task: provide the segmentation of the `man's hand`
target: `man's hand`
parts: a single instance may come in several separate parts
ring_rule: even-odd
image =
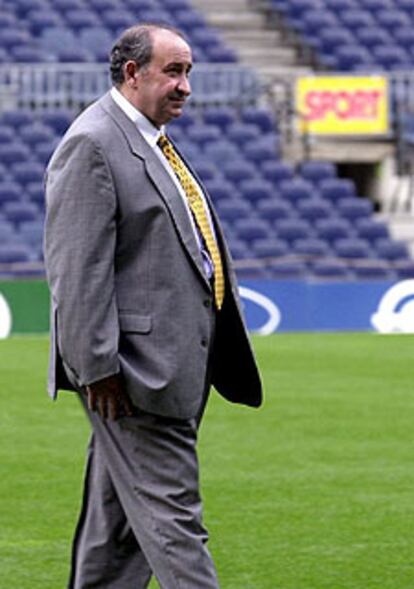
[[[129,398],[125,392],[122,385],[122,380],[120,374],[115,374],[90,384],[86,388],[88,402],[88,406],[91,411],[97,412],[104,419],[117,420],[120,416],[133,416],[133,406]]]

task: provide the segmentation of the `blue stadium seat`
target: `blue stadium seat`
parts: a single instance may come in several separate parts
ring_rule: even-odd
[[[260,258],[277,258],[287,256],[290,252],[290,246],[284,241],[273,237],[269,238],[265,238],[254,240],[252,244],[252,251],[255,257]]]
[[[258,126],[264,134],[274,132],[276,128],[276,123],[273,115],[268,109],[257,107],[244,107],[241,112],[241,119],[243,123],[248,124],[252,124]]]
[[[293,207],[286,201],[279,198],[274,198],[262,200],[257,203],[257,211],[260,217],[268,221],[273,222],[282,219],[293,218],[296,214]]]
[[[333,245],[335,250],[337,254],[340,258],[351,259],[355,259],[368,258],[372,257],[373,253],[367,240],[357,238],[343,238],[335,240]]]
[[[4,264],[19,263],[28,262],[32,260],[32,248],[31,248],[24,244],[19,244],[17,243],[13,244],[6,244],[0,245],[0,264]]]
[[[4,204],[3,208],[3,212],[7,220],[13,223],[17,226],[26,221],[33,221],[37,219],[39,214],[37,207],[33,203],[23,202],[9,202]]]
[[[53,54],[58,54],[61,50],[77,45],[78,40],[75,34],[68,28],[63,26],[59,27],[54,27],[43,30],[39,40],[40,45],[43,49],[52,53]]]
[[[7,28],[0,31],[0,46],[7,47],[8,51],[11,51],[15,47],[29,44],[31,40],[30,34],[26,31],[16,28]]]
[[[236,122],[236,118],[235,114],[234,109],[226,106],[222,106],[220,107],[211,107],[205,110],[203,118],[205,124],[210,124],[214,125],[218,127],[224,131],[231,125]]]
[[[6,181],[4,180],[0,182],[0,211],[5,202],[14,202],[20,199],[22,195],[22,190],[21,186],[14,181]]]
[[[247,202],[240,199],[233,198],[231,199],[219,200],[217,203],[217,209],[221,218],[226,221],[230,223],[234,223],[240,219],[246,219],[250,217],[252,211],[251,206]]]
[[[363,218],[356,221],[356,226],[357,232],[359,237],[368,240],[371,244],[380,239],[389,238],[389,233],[387,225],[385,223],[375,220],[371,218]]]
[[[58,141],[56,138],[53,142],[41,142],[35,145],[35,153],[37,161],[45,167],[57,146]]]
[[[331,249],[326,241],[316,238],[302,238],[294,241],[292,245],[294,253],[299,255],[303,257],[306,261],[312,261],[316,258],[320,258],[328,255],[331,253]]]
[[[316,278],[325,279],[348,279],[352,278],[352,272],[349,268],[347,263],[343,260],[332,258],[326,258],[324,259],[316,260],[311,263],[311,267],[312,273]]]
[[[35,122],[20,129],[20,136],[24,141],[25,144],[31,148],[33,148],[39,143],[50,142],[55,139],[55,135],[51,129],[47,126],[39,122]]]
[[[315,184],[319,184],[323,180],[336,177],[336,167],[333,163],[324,161],[306,161],[301,164],[300,169],[300,174],[303,179],[311,181]]]
[[[113,35],[110,34],[106,28],[100,27],[88,27],[81,30],[79,34],[79,43],[82,48],[86,50],[97,58],[105,54],[108,56],[114,42]]]
[[[228,243],[230,251],[234,260],[244,260],[250,257],[250,248],[242,241],[236,238],[232,237],[233,238],[229,238],[229,243]]]
[[[393,41],[392,37],[387,30],[383,29],[378,26],[372,26],[357,28],[355,32],[358,42],[367,48],[371,51],[374,47],[384,45],[390,45]]]
[[[271,200],[275,192],[272,184],[265,180],[258,178],[254,178],[239,182],[239,190],[243,198],[247,201],[251,203],[255,203],[262,200]]]
[[[125,10],[120,11],[119,9],[111,9],[100,13],[102,23],[103,23],[106,28],[111,30],[113,35],[118,31],[125,29],[131,26],[135,19],[133,14]],[[110,43],[109,48],[112,47]]]
[[[270,237],[272,236],[272,231],[269,226],[267,222],[261,219],[247,218],[236,221],[235,226],[236,233],[239,238],[249,243],[255,240]]]
[[[310,224],[303,219],[289,218],[277,220],[274,224],[275,233],[278,238],[291,243],[299,239],[307,239],[313,237],[314,233]]]
[[[56,61],[56,56],[40,48],[34,47],[29,45],[27,46],[23,45],[14,47],[10,51],[12,60],[18,63],[44,63]]]
[[[203,27],[206,27],[206,22],[203,16],[197,11],[193,9],[186,9],[184,10],[178,10],[174,15],[175,21],[178,28],[190,34],[192,30]]]
[[[211,180],[205,180],[205,186],[207,191],[215,203],[221,200],[227,200],[232,199],[235,195],[235,189],[232,183],[226,181],[221,179],[213,179]]]
[[[271,269],[271,275],[273,279],[293,280],[297,279],[301,279],[306,276],[307,272],[307,268],[306,263],[300,260],[294,260],[276,259],[270,263]]]
[[[18,237],[13,225],[6,220],[0,220],[0,245],[15,243],[18,241]]]
[[[409,68],[412,67],[412,59],[406,51],[402,47],[395,45],[383,46],[379,45],[372,49],[372,53],[375,60],[379,65],[388,70]]]
[[[76,9],[81,9],[85,7],[83,0],[53,0],[53,7],[55,11],[60,13],[64,15],[68,11]]]
[[[345,45],[349,45],[356,42],[353,34],[348,28],[335,26],[323,29],[317,34],[317,38],[320,42],[318,50],[329,53],[335,51],[339,47]]]
[[[42,164],[35,162],[18,162],[12,165],[12,175],[16,182],[24,186],[31,182],[41,182],[44,177],[44,167]]]
[[[315,188],[311,183],[299,178],[296,178],[291,180],[284,180],[280,183],[279,188],[280,193],[281,197],[285,199],[292,204],[296,205],[300,200],[305,199],[309,199],[313,197],[315,193]]]
[[[243,123],[235,123],[227,127],[226,134],[227,138],[241,148],[248,142],[254,141],[259,137],[260,133],[259,129],[256,125]]]
[[[15,136],[15,132],[13,128],[11,126],[0,124],[0,144],[6,144],[12,142]]]
[[[187,139],[192,141],[203,147],[208,143],[219,140],[221,136],[220,128],[212,125],[198,124],[200,125],[193,125],[187,129]]]
[[[339,214],[344,218],[349,220],[353,222],[359,219],[366,218],[372,215],[373,209],[373,203],[367,198],[360,198],[353,196],[349,196],[351,197],[340,198],[336,204]]]
[[[101,20],[96,13],[90,10],[86,9],[75,9],[67,12],[65,16],[66,23],[73,31],[78,32],[85,28],[89,28],[94,27],[101,26]]]
[[[243,150],[245,155],[248,160],[254,162],[257,166],[263,165],[263,163],[267,161],[272,162],[276,161],[280,156],[280,139],[278,135],[274,134],[271,137],[267,136],[259,138],[253,141],[246,143]]]
[[[340,13],[340,19],[343,25],[344,25],[351,30],[355,30],[359,27],[375,26],[375,19],[370,11],[358,8],[351,8]]]
[[[216,63],[234,63],[238,61],[238,57],[236,52],[233,48],[223,45],[218,45],[214,46],[211,46],[206,49],[206,52],[210,61]]]
[[[206,161],[204,157],[200,159],[197,159],[191,162],[191,163],[197,174],[203,182],[216,179],[221,178],[221,174],[219,170],[216,165],[212,162]]]
[[[338,218],[336,219],[322,219],[315,222],[315,226],[317,234],[320,238],[325,240],[332,244],[334,242],[339,239],[344,238],[352,237],[354,233],[352,226],[347,220]]]
[[[127,12],[123,4],[123,2],[119,2],[119,0],[87,0],[88,9],[89,8],[100,14],[107,10],[117,10],[123,12]]]
[[[203,26],[193,30],[191,33],[191,40],[192,44],[197,45],[202,51],[206,51],[210,48],[221,44],[222,40],[220,34],[214,29]]]
[[[320,193],[322,197],[334,203],[338,202],[341,199],[346,197],[355,196],[355,185],[352,180],[340,178],[333,178],[331,179],[322,180],[319,186]]]
[[[25,127],[33,123],[33,112],[27,109],[19,109],[17,110],[8,110],[2,113],[1,120],[2,118],[2,124],[6,124],[13,128],[18,129]]]
[[[45,0],[15,0],[13,3],[13,7],[17,17],[23,19],[27,16],[30,11],[37,10],[43,10],[51,7],[49,5]]]
[[[8,144],[0,144],[0,160],[3,164],[8,165],[19,162],[23,161],[27,161],[31,159],[31,153],[30,149],[19,141],[15,141]]]
[[[407,260],[397,260],[393,263],[393,267],[397,274],[398,278],[403,279],[410,279],[414,278],[414,260],[411,259]]]
[[[379,26],[383,27],[390,31],[394,34],[398,34],[398,29],[402,27],[412,26],[412,21],[410,17],[406,13],[406,12],[394,9],[389,9],[379,10],[376,14],[376,19]]]
[[[261,173],[264,179],[270,181],[275,184],[279,184],[282,180],[292,180],[295,175],[295,171],[294,166],[290,162],[284,161],[264,161],[261,166]]]
[[[353,264],[353,270],[357,278],[357,279],[376,280],[393,280],[396,278],[396,274],[391,265],[386,260],[373,259],[369,260],[364,260]]]
[[[248,161],[240,159],[234,159],[231,161],[224,162],[222,166],[222,171],[226,179],[234,184],[239,185],[242,181],[247,180],[253,179],[257,177],[257,172],[256,168],[253,164]]]
[[[361,66],[369,66],[373,64],[373,60],[370,52],[365,47],[349,45],[338,48],[335,54],[338,69],[345,71],[352,71]]]
[[[39,121],[50,128],[52,128],[55,133],[60,136],[66,131],[71,123],[75,117],[75,113],[68,109],[59,108],[55,109],[42,110],[39,114]]]
[[[62,49],[58,52],[58,58],[60,62],[65,63],[84,63],[93,62],[92,54],[88,51],[79,46],[75,46]]]
[[[405,243],[401,241],[396,241],[392,239],[388,238],[379,238],[375,243],[375,249],[377,253],[379,258],[391,261],[402,260],[409,259],[409,255],[407,247]]]
[[[182,11],[191,9],[191,2],[188,2],[188,0],[162,0],[162,4],[165,9],[174,12],[180,10]]]
[[[27,20],[30,28],[30,30],[34,37],[37,37],[45,30],[52,27],[61,27],[64,23],[61,17],[57,13],[51,12],[50,7],[42,10],[35,10],[31,11],[27,16]]]
[[[308,221],[313,222],[319,219],[328,218],[333,215],[332,205],[324,199],[316,197],[309,198],[311,199],[300,200],[297,204],[297,209],[301,217]]]
[[[42,249],[43,235],[44,225],[42,221],[28,221],[21,224],[19,228],[19,233],[22,239],[25,243],[33,248],[36,252],[39,259]]]
[[[240,151],[234,144],[229,141],[225,139],[220,139],[220,140],[212,142],[206,145],[204,149],[204,152],[207,158],[216,164],[221,166],[224,162],[228,162],[234,159],[240,161]]]
[[[35,181],[34,182],[30,182],[25,186],[25,190],[28,197],[30,201],[34,203],[40,208],[44,208],[45,204],[45,197],[44,182]]]

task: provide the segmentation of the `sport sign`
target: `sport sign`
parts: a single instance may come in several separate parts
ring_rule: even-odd
[[[300,133],[304,133],[324,135],[356,135],[360,136],[373,135],[386,135],[389,131],[388,108],[388,82],[386,78],[379,76],[313,76],[298,78],[296,85],[296,96],[297,128]]]

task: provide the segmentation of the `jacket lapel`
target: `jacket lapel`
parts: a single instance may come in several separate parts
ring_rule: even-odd
[[[203,261],[185,205],[174,183],[160,161],[131,120],[125,114],[112,99],[108,92],[100,101],[102,106],[122,130],[130,146],[132,153],[144,161],[145,168],[155,187],[164,201],[170,213],[178,234],[184,246],[194,263],[206,285],[210,288],[210,284],[206,276],[203,265]]]

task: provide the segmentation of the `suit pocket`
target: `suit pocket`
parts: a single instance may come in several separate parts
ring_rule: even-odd
[[[129,313],[121,312],[119,315],[119,324],[121,332],[130,333],[138,333],[143,334],[150,333],[152,326],[152,317],[149,315],[141,315],[133,313]]]

